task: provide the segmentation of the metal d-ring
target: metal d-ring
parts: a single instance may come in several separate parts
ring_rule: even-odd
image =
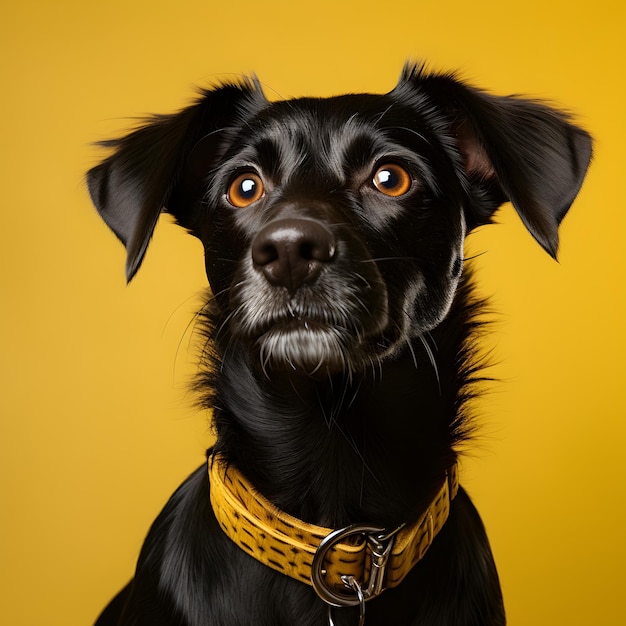
[[[311,581],[316,592],[321,599],[332,607],[364,606],[365,601],[377,596],[383,589],[382,585],[387,558],[392,546],[394,533],[387,534],[385,528],[378,526],[356,524],[330,532],[320,543],[313,559],[311,571]],[[342,592],[330,587],[325,579],[324,563],[326,556],[334,545],[354,535],[364,536],[372,548],[373,563],[367,587],[352,576],[342,576],[342,580],[349,592]]]

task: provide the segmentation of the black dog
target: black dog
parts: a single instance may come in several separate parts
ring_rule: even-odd
[[[529,231],[550,255],[556,256],[559,224],[578,192],[591,156],[591,138],[557,111],[539,103],[512,97],[495,97],[466,86],[450,75],[433,74],[407,66],[396,89],[385,95],[364,94],[269,103],[253,80],[205,91],[195,104],[177,114],[154,118],[121,139],[104,143],[113,153],[88,174],[89,191],[100,214],[126,246],[128,280],[137,272],[162,209],[203,242],[212,297],[201,315],[206,333],[206,358],[197,385],[205,405],[213,407],[217,441],[208,461],[177,490],[151,529],[141,553],[134,580],[106,608],[97,625],[273,626],[362,624],[365,608],[368,625],[488,626],[506,623],[498,577],[480,517],[456,479],[457,447],[472,433],[467,404],[481,375],[475,347],[481,312],[463,253],[466,233],[488,222],[499,205],[510,199]]]

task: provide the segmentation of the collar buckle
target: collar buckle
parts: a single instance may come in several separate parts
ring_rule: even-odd
[[[316,592],[321,599],[332,607],[363,606],[364,602],[380,595],[385,589],[385,576],[386,570],[396,534],[402,529],[403,525],[390,532],[381,527],[362,524],[355,524],[333,531],[322,539],[314,556],[311,569],[311,582]],[[327,572],[324,568],[326,556],[336,544],[356,536],[363,538],[367,545],[370,566],[369,571],[369,577],[367,581],[358,581],[352,576],[339,575],[346,591],[330,584],[326,576]]]

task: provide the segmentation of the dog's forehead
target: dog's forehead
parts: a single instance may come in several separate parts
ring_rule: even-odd
[[[397,117],[399,110],[403,108],[400,102],[392,99],[387,95],[365,94],[350,94],[325,98],[300,98],[270,103],[257,117],[258,129],[279,130],[289,136],[304,135],[313,139],[332,139],[339,133],[347,131],[366,130],[371,131],[385,127]]]
[[[410,133],[413,141],[422,137],[426,121],[413,110],[409,112],[403,103],[385,94],[350,94],[327,98],[302,98],[273,102],[249,119],[241,133],[238,149],[242,147],[260,161],[279,161],[291,171],[305,165],[332,169],[336,172],[348,162],[355,166],[367,163],[371,159],[394,148],[394,139]]]

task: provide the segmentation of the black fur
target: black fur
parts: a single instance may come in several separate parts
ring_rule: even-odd
[[[558,226],[580,188],[591,154],[591,139],[563,114],[542,104],[518,98],[492,96],[464,85],[452,75],[428,74],[422,67],[408,66],[393,92],[268,103],[254,81],[204,91],[196,103],[178,114],[154,118],[125,137],[105,144],[114,152],[87,175],[91,196],[101,215],[128,248],[127,279],[139,268],[160,212],[165,209],[203,242],[212,296],[201,314],[206,335],[203,367],[196,384],[204,404],[213,407],[217,450],[238,467],[278,508],[307,521],[335,528],[362,521],[392,528],[417,518],[472,429],[467,405],[482,374],[475,344],[482,326],[469,268],[463,266],[463,240],[469,230],[489,221],[499,205],[510,199],[529,231],[552,256],[557,254]],[[155,522],[142,549],[135,578],[104,611],[97,625],[165,626],[328,625],[327,608],[311,588],[255,562],[223,535],[211,511],[207,473],[203,466],[180,487]],[[498,578],[481,519],[462,488],[445,525],[426,556],[400,585],[367,604],[366,625],[494,626],[506,623]],[[372,182],[379,167],[393,186],[396,166],[408,174],[408,186],[397,196],[381,192]],[[265,188],[248,206],[237,208],[229,188],[241,173],[247,181],[241,195]],[[356,624],[355,609],[333,610],[336,625]]]

